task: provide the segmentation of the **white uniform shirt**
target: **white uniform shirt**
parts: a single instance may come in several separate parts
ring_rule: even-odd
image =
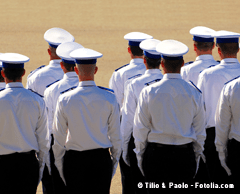
[[[148,142],[152,142],[164,144],[179,145],[185,144],[193,142],[194,151],[196,156],[196,161],[199,162],[200,156],[202,154],[204,142],[206,137],[204,125],[205,117],[201,92],[197,88],[183,80],[179,74],[165,74],[162,80],[151,85],[143,89],[139,96],[138,105],[135,113],[133,131],[133,135],[135,139],[135,143],[136,147],[135,150],[137,157],[139,167],[142,171],[142,166],[143,152],[144,154]]]
[[[79,82],[79,80],[77,74],[74,72],[68,72],[64,74],[63,79],[53,84],[46,89],[44,93],[44,99],[46,104],[48,117],[48,126],[49,134],[52,134],[53,129],[52,128],[54,115],[56,108],[57,101],[60,94],[62,92],[66,90],[75,86],[78,86]]]
[[[6,84],[5,82],[0,82],[0,90],[5,88]]]
[[[144,74],[144,73],[146,70],[146,68],[143,62],[143,59],[139,58],[137,58],[131,60],[128,66],[124,67],[113,73],[113,75],[110,80],[111,83],[109,85],[112,90],[114,90],[114,94],[116,95],[117,101],[121,109],[123,101],[124,97],[124,85],[128,78],[132,77],[135,75],[140,74]]]
[[[64,74],[63,70],[61,68],[60,64],[61,60],[51,60],[48,65],[42,68],[29,77],[27,81],[27,85],[26,88],[29,89],[34,90],[32,91],[36,92],[41,95],[44,96],[44,92],[46,88],[46,86],[58,80],[63,78]]]
[[[238,78],[226,84],[223,89],[220,95],[216,111],[215,119],[216,121],[216,138],[215,140],[216,148],[219,153],[220,160],[224,168],[226,166],[225,159],[226,161],[227,144],[228,140],[233,138],[238,141],[240,142],[240,116],[239,112],[240,108],[240,78]],[[227,170],[228,174],[230,174],[230,170]]]
[[[46,163],[50,169],[50,161],[48,152],[50,147],[48,130],[47,129],[47,117],[45,105],[44,100],[38,95],[28,90],[23,87],[22,83],[18,82],[12,82],[7,84],[5,89],[0,92],[0,121],[1,125],[0,130],[0,155],[11,154],[17,152],[19,153],[24,152],[28,152],[32,150],[36,151],[38,156],[40,169],[39,180],[40,182],[45,164]]]
[[[127,158],[128,146],[133,130],[133,124],[134,116],[137,105],[138,100],[140,93],[145,86],[145,84],[154,80],[158,79],[162,79],[163,75],[159,69],[150,69],[145,71],[145,74],[132,80],[126,87],[123,106],[122,109],[122,118],[120,132],[121,130],[123,143],[122,145],[123,151],[123,158],[125,162],[129,165],[130,165]]]
[[[194,62],[189,65],[185,66],[181,68],[181,75],[184,80],[188,82],[191,81],[196,85],[197,85],[198,77],[200,73],[201,72],[205,69],[209,67],[211,67],[215,66],[219,64],[219,62],[215,61],[212,55],[208,54],[204,55],[202,55],[198,56]]]
[[[206,114],[206,128],[215,127],[215,114],[218,100],[222,89],[225,83],[234,78],[240,75],[240,65],[237,59],[235,58],[227,58],[222,60],[221,60],[220,64],[214,67],[212,67],[203,71],[199,76],[198,82],[198,86],[202,92],[203,94],[203,101],[205,102]]]
[[[121,143],[119,109],[115,95],[96,86],[94,81],[84,81],[79,83],[78,88],[60,95],[57,105],[54,120],[54,137],[55,141],[53,148],[55,159],[55,164],[63,180],[64,180],[62,168],[63,166],[62,160],[66,150],[76,150],[80,151],[101,148],[110,148],[113,162],[113,174],[114,176],[121,153]]]

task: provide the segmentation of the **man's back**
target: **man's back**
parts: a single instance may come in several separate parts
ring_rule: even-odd
[[[60,64],[61,60],[54,60],[50,61],[49,65],[41,69],[36,72],[27,80],[27,84],[26,88],[29,89],[34,90],[32,91],[36,92],[41,95],[44,96],[44,92],[46,88],[46,86],[56,81],[57,80],[62,79],[64,73],[61,68]]]

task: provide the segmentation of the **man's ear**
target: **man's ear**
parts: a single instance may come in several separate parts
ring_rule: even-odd
[[[130,47],[128,47],[128,53],[131,54],[132,53]]]
[[[24,76],[26,72],[24,68],[23,71],[22,78]]]
[[[96,66],[95,69],[94,74],[96,74],[98,70],[98,66]]]
[[[184,65],[184,59],[183,62],[181,66],[182,68]]]
[[[64,67],[63,62],[62,64],[62,60],[60,63],[61,67],[62,70]]]
[[[5,78],[5,74],[3,70],[1,70],[1,74],[3,78]]]
[[[77,75],[79,75],[79,71],[76,65],[74,68],[74,72],[75,71]]]
[[[198,50],[197,49],[197,47],[195,43],[193,44],[194,48],[194,51]]]
[[[51,51],[49,47],[47,50],[49,55],[51,56]]]

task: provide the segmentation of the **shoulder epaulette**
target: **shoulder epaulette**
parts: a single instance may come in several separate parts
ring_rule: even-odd
[[[145,83],[144,85],[148,86],[152,84],[161,80],[162,79],[155,79],[155,80]]]
[[[225,83],[224,85],[228,84],[228,83],[233,81],[234,80],[239,78],[240,76],[238,76],[234,78]]]
[[[43,98],[45,96],[43,96],[36,92],[31,89],[27,89],[34,93],[38,95]]]
[[[138,74],[133,76],[129,78],[127,79],[129,80],[135,78],[136,78],[142,75],[143,74]]]
[[[4,90],[5,90],[5,88],[1,88],[3,89],[0,89],[0,92]]]
[[[32,74],[36,72],[38,70],[46,66],[44,65],[41,66],[30,72],[30,74]]]
[[[74,86],[74,87],[68,89],[61,92],[60,94],[62,94],[72,90],[76,88],[78,86]]]
[[[211,65],[206,68],[207,69],[216,66],[216,65]],[[200,71],[200,73],[204,70]],[[205,69],[204,69],[205,70]]]
[[[97,86],[98,88],[108,91],[112,93],[114,93],[114,90],[100,86]]]
[[[125,64],[127,65],[124,65],[116,69],[115,68],[115,72],[124,67],[129,65],[130,64]]]
[[[59,80],[57,80],[46,86],[46,88],[50,87],[52,85],[57,82],[61,80],[60,78]]]
[[[191,80],[190,82],[201,94],[202,92]]]
[[[184,66],[187,65],[188,65],[194,62],[195,61],[190,61],[186,63],[185,62]]]
[[[216,62],[220,63],[222,61],[217,60]]]

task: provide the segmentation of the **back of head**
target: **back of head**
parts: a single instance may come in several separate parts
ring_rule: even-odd
[[[162,60],[167,71],[168,72],[175,73],[179,73],[182,66],[184,62],[183,59],[169,60],[163,58],[163,60]]]
[[[218,43],[217,45],[220,49],[223,55],[226,56],[236,55],[238,52],[239,48],[239,44],[237,43]]]
[[[131,51],[134,57],[135,56],[143,56],[143,50],[138,46],[133,46],[129,45]]]
[[[214,47],[214,42],[202,42],[194,41],[194,43],[196,46],[198,50],[206,52],[207,51],[211,51]]]

